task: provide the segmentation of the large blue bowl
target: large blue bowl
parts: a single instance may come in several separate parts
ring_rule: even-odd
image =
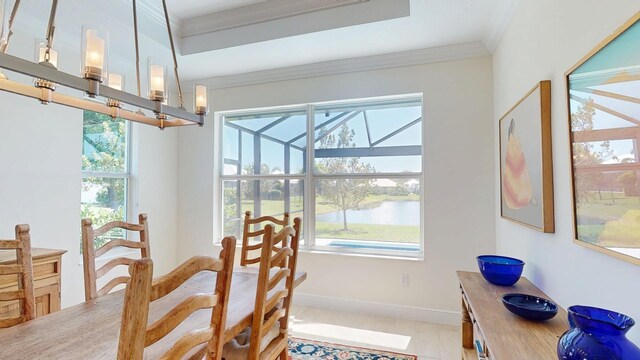
[[[495,255],[482,255],[477,257],[478,265],[481,273],[486,280],[493,284],[501,286],[510,286],[516,283],[519,279],[522,273],[524,265],[524,261],[514,258]]]
[[[557,314],[558,310],[557,305],[550,300],[532,295],[513,293],[503,295],[502,300],[503,304],[508,310],[517,315],[530,320],[539,321],[547,320],[552,318]]]

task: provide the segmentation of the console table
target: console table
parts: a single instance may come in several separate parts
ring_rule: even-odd
[[[39,317],[60,310],[61,304],[61,279],[61,266],[62,256],[66,251],[60,250],[36,248],[32,248],[33,277],[36,307],[36,316]],[[19,314],[18,301],[0,303],[0,318],[17,316]],[[5,291],[17,290],[17,279],[16,275],[2,275],[0,278],[0,292]],[[0,264],[13,264],[16,260],[15,251],[2,251],[0,254]]]
[[[515,285],[508,287],[502,287],[491,284],[484,279],[480,273],[458,271],[462,301],[462,360],[479,359],[504,360],[519,359],[535,360],[542,359],[557,359],[556,348],[559,337],[569,328],[566,311],[560,307],[556,316],[552,319],[541,322],[529,321],[509,312],[502,304],[502,295],[509,293],[524,293],[552,300],[523,276]]]

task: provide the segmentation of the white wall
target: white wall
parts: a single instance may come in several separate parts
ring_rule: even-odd
[[[522,96],[540,80],[547,79],[552,80],[552,120],[556,234],[543,234],[514,224],[500,218],[498,206],[496,210],[497,252],[521,258],[526,262],[525,275],[561,305],[565,307],[575,304],[587,304],[621,311],[640,321],[640,267],[582,247],[573,243],[570,170],[568,116],[564,73],[587,53],[640,9],[638,2],[623,0],[616,1],[552,0],[523,0],[499,45],[493,59],[494,87],[494,119],[498,119]],[[640,343],[640,326],[630,332],[630,336],[636,343]],[[495,182],[496,203],[499,204],[499,182]],[[494,134],[498,133],[497,120],[494,124]],[[499,154],[496,143],[495,154]]]
[[[308,271],[308,279],[299,289],[298,294],[333,297],[340,303],[364,301],[424,309],[459,311],[459,294],[455,270],[474,270],[476,254],[494,252],[494,205],[493,186],[494,180],[492,116],[492,74],[490,57],[374,71],[360,72],[216,90],[210,92],[211,107],[216,111],[308,103],[312,102],[424,92],[426,155],[424,159],[426,215],[425,222],[425,261],[396,260],[310,253],[301,253],[299,268]],[[220,217],[215,205],[221,202],[214,192],[216,173],[214,169],[214,151],[218,143],[211,118],[203,129],[192,128],[180,129],[179,150],[179,258],[185,259],[195,254],[210,253],[212,241],[218,241],[218,225],[212,219]],[[410,286],[401,287],[401,273],[409,273]]]
[[[68,251],[63,257],[62,299],[64,307],[84,301],[83,270],[80,264],[80,202],[81,180],[82,111],[53,105],[41,106],[36,101],[13,95],[2,93],[0,97],[0,238],[13,238],[13,227],[20,222],[31,225],[32,243],[34,247],[61,249]],[[164,132],[152,127],[139,127],[138,136],[133,137],[133,141],[140,149],[139,166],[135,171],[138,194],[138,210],[149,214],[152,256],[156,263],[155,271],[160,274],[174,267],[177,247],[176,199],[177,181],[177,132],[168,130]]]

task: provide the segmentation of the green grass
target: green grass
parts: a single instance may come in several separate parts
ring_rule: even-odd
[[[366,224],[348,224],[349,230],[347,231],[342,230],[342,224],[322,222],[316,222],[316,238],[346,239],[351,240],[358,240],[381,241],[395,242],[420,243],[420,226],[398,225]]]
[[[640,210],[640,198],[637,196],[625,196],[623,192],[591,192],[587,198],[588,200],[581,203],[577,208],[577,215],[585,220],[591,220],[592,224],[583,224],[578,226],[578,235],[581,240],[594,244],[604,246],[637,247],[638,234],[634,233],[638,230],[629,226],[635,224],[635,216],[629,215],[634,213],[633,210]],[[623,230],[624,236],[618,233]],[[627,219],[623,220],[626,214]],[[598,224],[599,221],[604,224]],[[614,233],[614,228],[617,229]]]
[[[599,235],[601,234],[605,227],[604,225],[578,225],[578,234],[580,239],[586,242],[593,244],[597,244]]]
[[[416,243],[420,243],[420,226],[400,225],[362,224],[348,224],[349,231],[342,230],[343,223],[316,222],[316,238],[322,238],[397,242]],[[380,195],[371,195],[364,199],[360,204],[360,208],[373,208],[378,206],[382,201],[420,201],[419,195],[415,194],[400,196],[382,194]],[[278,214],[284,212],[284,202],[281,200],[263,200],[261,203],[261,214]],[[316,211],[317,215],[333,212],[341,209],[331,204],[324,202],[320,196],[316,202]],[[301,197],[291,198],[291,209],[303,209]],[[253,211],[253,202],[242,202],[242,212],[249,211]],[[291,217],[302,216],[302,212],[292,212]]]
[[[614,218],[620,218],[629,210],[636,209],[640,209],[640,198],[636,196],[629,197],[620,192],[602,192],[602,199],[600,199],[600,195],[596,192],[591,194],[588,202],[584,202],[579,205],[577,209],[578,215],[605,219],[606,220],[610,220]]]

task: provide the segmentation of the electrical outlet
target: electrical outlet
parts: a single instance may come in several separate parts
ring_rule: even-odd
[[[405,273],[402,273],[401,280],[402,287],[403,286],[409,286],[409,274]]]

